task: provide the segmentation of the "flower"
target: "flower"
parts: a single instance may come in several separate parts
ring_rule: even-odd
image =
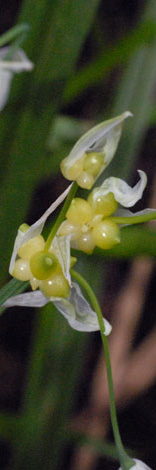
[[[66,214],[67,219],[62,224],[59,230],[59,235],[64,236],[71,235],[71,247],[81,250],[87,253],[92,253],[95,246],[97,246],[102,249],[110,249],[116,244],[120,242],[120,229],[114,218],[122,216],[129,217],[145,213],[150,209],[133,214],[129,211],[118,208],[118,203],[127,208],[132,206],[141,198],[147,182],[146,174],[142,171],[138,170],[140,178],[139,182],[132,188],[123,180],[115,177],[111,177],[105,180],[101,186],[94,189],[89,195],[87,201],[80,198],[74,198]]]
[[[141,461],[137,459],[134,459],[134,464],[131,468],[130,466],[130,470],[132,469],[133,470],[152,470],[151,468]],[[122,470],[122,467],[120,467],[119,470]]]
[[[57,199],[57,200],[50,205],[50,206],[40,218],[32,225],[29,227],[25,225],[27,224],[22,224],[19,228],[15,241],[9,267],[9,273],[12,275],[18,251],[22,245],[23,245],[30,240],[39,235],[40,235],[44,227],[45,223],[47,219],[63,201],[66,197],[70,191],[72,184],[67,187],[67,188]]]
[[[64,176],[69,180],[75,180],[81,188],[91,189],[95,181],[108,165],[111,161],[113,157],[117,147],[121,134],[123,122],[126,118],[133,115],[128,110],[119,116],[107,121],[105,121],[97,125],[80,138],[66,158],[61,161],[61,170]]]
[[[0,50],[0,112],[3,109],[8,99],[9,94],[12,80],[13,79],[14,73],[19,73],[23,71],[31,71],[33,68],[33,64],[27,57],[24,51],[20,48],[18,49],[14,52],[12,57],[7,59],[7,56],[9,56],[9,52],[11,51],[11,47],[5,47]]]
[[[70,273],[70,266],[71,262],[70,251],[70,236],[65,236],[61,237],[56,235],[52,242],[48,251],[46,251],[45,241],[41,234],[45,223],[48,217],[65,198],[70,190],[71,184],[64,192],[47,210],[38,221],[28,228],[25,223],[21,226],[16,237],[13,251],[10,263],[9,273],[21,280],[29,280],[34,292],[28,292],[15,296],[9,298],[3,305],[6,307],[16,306],[41,307],[51,301],[63,315],[67,320],[70,326],[79,331],[86,331],[86,332],[99,330],[99,326],[96,313],[91,308],[89,304],[83,295],[77,283],[72,283]],[[105,333],[107,336],[111,330],[111,326],[108,321],[104,319]]]

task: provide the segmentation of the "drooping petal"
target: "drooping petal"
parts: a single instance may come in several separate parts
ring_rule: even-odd
[[[115,200],[123,206],[126,207],[132,207],[140,198],[141,200],[142,195],[147,183],[147,177],[144,171],[140,170],[138,170],[139,176],[140,174],[140,179],[137,184],[133,187],[131,187],[123,180],[119,178],[113,177],[106,179],[100,187],[94,189],[93,192],[93,204],[99,196],[100,197],[104,196],[109,193],[111,193],[110,192],[114,194]]]
[[[66,319],[71,327],[79,331],[90,332],[99,330],[99,326],[96,313],[92,310],[89,304],[84,297],[78,285],[75,282],[70,290],[70,295],[68,299],[62,298],[46,298],[40,290],[25,293],[15,296],[11,297],[2,305],[6,307],[18,306],[37,307],[42,307],[51,301]],[[104,318],[105,332],[106,335],[110,334],[112,328],[108,321]]]
[[[16,258],[19,248],[29,240],[34,237],[38,235],[42,232],[44,225],[47,219],[63,201],[66,197],[71,189],[71,185],[69,185],[67,189],[58,197],[56,201],[51,204],[51,205],[39,219],[32,225],[31,225],[29,229],[25,232],[19,229],[15,241],[12,255],[9,268],[9,272],[11,275],[13,271]]]
[[[22,49],[18,49],[14,54],[12,59],[7,61],[8,60],[2,60],[9,51],[9,47],[5,47],[0,50],[0,112],[3,109],[8,99],[9,94],[12,80],[13,78],[14,73],[18,73],[24,71],[31,71],[33,67],[33,63],[28,59],[26,55]]]
[[[135,470],[152,470],[151,468],[141,461],[137,459],[134,459],[134,465],[129,469],[132,470],[130,469]],[[122,467],[120,467],[119,470],[122,470]]]
[[[119,116],[109,120],[103,122],[97,125],[80,138],[73,148],[68,156],[62,161],[65,163],[65,167],[67,171],[80,159],[81,159],[85,152],[89,153],[94,151],[103,155],[103,164],[100,169],[99,173],[97,174],[95,179],[97,179],[99,176],[108,165],[112,159],[116,150],[121,134],[123,122],[126,118],[132,115],[128,110]]]
[[[70,291],[70,295],[69,299],[62,299],[59,301],[54,301],[54,304],[67,320],[70,326],[76,330],[81,331],[88,332],[95,331],[99,330],[99,326],[96,313],[92,309],[87,301],[84,297],[78,284],[74,283]],[[108,321],[104,318],[105,331],[105,335],[109,335],[112,328]]]

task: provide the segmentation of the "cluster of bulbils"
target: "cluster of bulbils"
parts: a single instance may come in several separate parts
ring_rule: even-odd
[[[59,232],[60,235],[71,235],[71,246],[76,249],[83,251],[89,254],[93,252],[95,246],[105,250],[112,248],[115,245],[120,242],[120,229],[110,216],[116,211],[118,204],[114,197],[113,193],[109,193],[104,196],[99,196],[94,202],[94,190],[88,197],[87,201],[80,198],[73,199],[66,215],[66,219],[61,226]]]
[[[97,152],[92,152],[88,153],[84,152],[84,154],[77,160],[76,161],[73,166],[68,168],[68,157],[62,161],[61,166],[61,170],[64,177],[72,181],[75,180],[79,186],[85,189],[91,189],[94,183],[96,178],[99,174],[100,173],[102,168],[103,168],[103,153],[101,152],[95,153]]]
[[[92,253],[95,246],[105,249],[109,249],[120,241],[120,231],[118,226],[109,216],[114,213],[118,205],[112,193],[107,194],[106,196],[100,197],[94,202],[93,193],[91,193],[87,201],[80,198],[73,199],[66,215],[67,219],[61,225],[58,236],[71,236],[71,246],[88,253]],[[45,241],[42,235],[39,234],[20,246],[17,252],[18,258],[15,262],[12,276],[22,281],[29,281],[33,290],[40,289],[46,297],[68,297],[69,293],[69,284],[63,273],[62,268],[57,258],[54,248],[47,251]],[[70,257],[71,261],[70,265],[73,266],[76,258]],[[28,228],[24,225],[20,227],[21,231]]]
[[[103,249],[108,249],[120,241],[120,231],[118,226],[109,216],[114,213],[118,205],[112,193],[102,197],[98,197],[94,204],[93,193],[91,193],[87,201],[80,198],[73,199],[66,215],[67,219],[61,225],[58,236],[71,236],[71,246],[88,253],[92,253],[95,245]],[[29,281],[33,290],[40,289],[46,297],[68,297],[69,293],[69,285],[63,274],[62,268],[57,258],[54,248],[47,251],[45,241],[42,235],[39,234],[20,246],[17,252],[18,258],[15,262],[12,276],[22,281]],[[71,256],[71,266],[73,266],[75,259]],[[28,229],[24,224],[20,231]]]

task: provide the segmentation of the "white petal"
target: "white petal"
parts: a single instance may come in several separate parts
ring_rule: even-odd
[[[42,293],[40,290],[37,290],[33,292],[28,292],[14,296],[10,297],[3,305],[4,306],[7,308],[14,306],[36,307],[41,307],[48,303],[49,301]]]
[[[66,166],[68,170],[75,162],[80,159],[85,152],[103,152],[103,165],[97,177],[101,174],[104,169],[109,164],[113,157],[117,147],[121,134],[123,121],[128,117],[132,115],[128,110],[121,115],[110,120],[102,122],[93,128],[89,131],[83,136],[79,139],[66,159]]]
[[[54,304],[67,320],[70,326],[76,330],[81,331],[88,332],[95,331],[99,330],[99,326],[96,313],[92,310],[89,304],[83,295],[78,284],[74,283],[72,289],[71,287],[70,295],[69,299],[60,299],[60,301],[54,301]],[[110,334],[112,328],[108,321],[104,318],[105,331],[105,335]]]
[[[25,233],[20,230],[18,230],[17,236],[15,240],[13,251],[10,263],[9,269],[9,273],[12,274],[17,254],[18,251],[20,247],[30,239],[38,235],[42,232],[44,225],[47,219],[63,201],[66,197],[68,194],[70,190],[72,185],[69,185],[67,189],[58,197],[56,201],[51,204],[51,205],[39,219],[32,225],[30,227]]]
[[[134,465],[129,469],[132,470],[130,469],[135,470],[152,470],[151,468],[141,461],[137,459],[134,459]],[[120,467],[119,470],[122,470],[122,467]]]
[[[62,268],[63,272],[63,273],[69,284],[71,286],[70,266],[70,236],[59,236],[61,237],[56,236],[55,237],[50,248],[50,249],[54,249],[55,252],[59,262]]]
[[[5,70],[16,73],[19,73],[23,71],[30,71],[32,70],[34,66],[32,62],[29,60],[24,51],[24,50],[20,48],[15,51],[12,58],[8,60],[3,60],[3,59],[8,52],[9,54],[9,47],[5,47],[0,50],[0,70]]]
[[[39,289],[33,292],[27,292],[23,294],[16,295],[7,300],[3,305],[3,307],[11,307],[15,306],[24,307],[42,307],[49,302],[53,302],[55,306],[62,314],[66,319],[71,327],[78,331],[95,331],[99,330],[99,325],[96,313],[92,310],[88,302],[84,297],[78,284],[74,283],[70,291],[70,295],[68,299],[51,297],[50,299],[45,297]],[[109,322],[104,318],[105,332],[106,336],[110,334],[112,328]]]
[[[111,192],[113,193],[116,200],[118,202],[123,206],[126,207],[132,207],[140,198],[141,200],[142,195],[147,183],[147,178],[146,174],[142,170],[138,170],[139,176],[140,174],[140,179],[139,181],[133,188],[128,185],[125,181],[119,178],[113,177],[108,178],[104,182],[99,188],[95,188],[93,191],[93,201],[94,201],[100,196],[105,195]]]
[[[95,331],[99,330],[99,326],[96,313],[92,310],[89,304],[84,297],[79,287],[76,283],[73,283],[73,286],[70,290],[70,295],[68,299],[62,298],[57,298],[51,297],[50,299],[45,297],[40,290],[25,293],[15,296],[9,298],[3,305],[6,308],[14,306],[37,307],[42,307],[48,303],[53,302],[56,307],[67,320],[70,326],[76,330],[81,331],[88,332]],[[104,318],[105,331],[105,335],[109,335],[112,328],[108,321]]]

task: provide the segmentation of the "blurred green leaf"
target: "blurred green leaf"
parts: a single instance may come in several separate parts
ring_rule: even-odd
[[[89,64],[86,65],[76,73],[72,75],[67,84],[64,94],[64,99],[66,103],[70,102],[81,94],[87,89],[94,86],[104,79],[109,72],[116,66],[120,66],[128,61],[133,54],[144,46],[150,47],[156,38],[156,26],[155,19],[150,19],[144,20],[142,24],[137,25],[133,31],[129,33],[116,43],[103,49],[105,51],[101,53],[99,57]]]
[[[46,470],[51,469],[51,462],[53,462],[53,469],[57,468],[59,458],[68,434],[69,418],[71,410],[72,399],[75,389],[77,378],[81,371],[86,335],[78,332],[69,327],[66,321],[55,308],[51,302],[42,310],[38,309],[37,319],[29,362],[29,369],[23,405],[23,411],[13,437],[13,444],[16,450],[15,457],[15,466],[16,470],[20,468],[25,469],[43,468],[46,454]]]
[[[130,59],[126,67],[122,78],[119,83],[113,107],[113,112],[115,115],[122,112],[123,110],[128,109],[133,113],[133,118],[129,120],[125,123],[124,130],[116,155],[116,157],[112,162],[108,170],[108,174],[123,177],[127,176],[134,168],[136,158],[143,142],[150,123],[152,112],[155,107],[155,103],[153,99],[153,95],[155,86],[156,66],[156,40],[147,46],[138,47],[138,48]],[[155,21],[156,26],[156,4],[153,0],[149,0],[143,13],[143,20],[148,21]]]
[[[90,128],[90,122],[88,121],[67,116],[66,116],[61,115],[56,117],[50,130],[50,132],[47,141],[47,149],[49,150],[53,150],[58,148],[62,146],[67,143],[71,146],[77,140]]]
[[[48,32],[48,38],[46,46],[43,49],[43,55],[40,61],[44,60],[44,66],[47,71],[47,75],[43,74],[47,81],[55,80],[59,78],[63,79],[71,74],[76,57],[78,57],[84,41],[89,31],[95,15],[95,13],[100,2],[100,0],[82,0],[66,0],[63,2],[55,2],[55,6],[53,12],[52,22]],[[40,62],[38,66],[38,71],[43,66],[43,62]]]

